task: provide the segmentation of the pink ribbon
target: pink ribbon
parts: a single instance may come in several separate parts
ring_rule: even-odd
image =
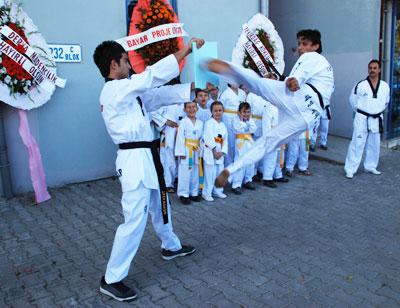
[[[23,142],[27,148],[29,157],[29,166],[31,174],[31,179],[35,194],[36,203],[40,203],[49,200],[51,197],[47,190],[44,171],[42,163],[40,151],[38,146],[33,136],[31,135],[26,111],[19,109],[20,124],[19,129],[19,133],[21,137]]]

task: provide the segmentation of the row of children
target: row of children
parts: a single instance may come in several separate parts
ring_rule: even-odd
[[[253,142],[278,124],[278,109],[260,97],[240,88],[229,85],[220,96],[218,88],[209,85],[207,89],[197,89],[194,101],[185,103],[184,107],[177,105],[168,106],[152,113],[153,121],[162,128],[160,154],[163,166],[166,185],[169,192],[175,192],[174,185],[176,176],[178,180],[177,194],[183,204],[189,204],[193,201],[200,202],[202,198],[207,201],[214,201],[214,197],[221,198],[226,198],[222,188],[215,188],[214,183],[215,179],[227,165],[244,155],[252,146]],[[283,169],[285,161],[285,153],[287,154],[286,167],[286,175],[291,177],[297,160],[300,174],[309,175],[308,166],[309,130],[288,143],[288,150],[283,146],[272,153],[268,153],[257,165],[250,165],[237,171],[231,176],[232,188],[233,193],[240,194],[242,188],[254,190],[253,180],[254,176],[262,173],[263,185],[273,188],[277,187],[276,182],[287,183],[288,179],[283,176]]]

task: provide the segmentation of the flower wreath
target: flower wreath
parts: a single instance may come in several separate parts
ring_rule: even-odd
[[[284,59],[284,50],[282,41],[270,20],[262,14],[258,13],[251,18],[248,22],[247,25],[251,31],[253,31],[272,57],[273,61],[273,64],[279,73],[282,74],[285,66]],[[258,69],[253,59],[247,51],[244,46],[249,40],[244,30],[242,30],[232,54],[232,62],[255,71],[256,73],[260,74]],[[264,65],[268,67],[268,63],[254,44],[252,44],[253,48],[256,50]]]
[[[139,0],[133,11],[129,31],[129,36],[143,32],[159,25],[179,22],[177,17],[171,6],[167,0]],[[177,37],[164,40],[148,45],[134,51],[129,51],[129,57],[132,67],[136,73],[140,73],[145,70],[146,66],[151,65],[184,47],[184,41],[182,37]],[[185,61],[183,59],[179,64],[180,71],[183,69]]]
[[[48,83],[46,89],[38,86],[35,80],[22,66],[18,64],[7,55],[0,52],[0,100],[14,107],[25,110],[39,107],[48,101],[55,89],[55,84],[51,82]],[[20,6],[9,0],[0,0],[0,27],[7,26],[15,32],[31,47],[48,70],[56,76],[56,66],[51,56],[47,45],[44,39],[33,22]],[[11,40],[0,34],[1,39],[24,56],[26,51],[22,45],[15,45]]]

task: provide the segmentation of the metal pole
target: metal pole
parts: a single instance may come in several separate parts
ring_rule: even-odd
[[[3,112],[5,103],[0,101],[0,170],[4,197],[8,199],[13,197],[12,187],[11,183],[10,166],[8,159],[7,150],[7,146],[6,142],[4,125]]]
[[[269,7],[268,9],[269,0],[260,0],[259,3],[260,9],[260,13],[261,13],[267,17],[269,16]]]

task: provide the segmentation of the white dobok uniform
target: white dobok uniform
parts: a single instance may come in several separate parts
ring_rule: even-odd
[[[380,80],[375,91],[368,78],[359,82],[352,90],[349,100],[355,114],[354,118],[352,139],[349,146],[345,164],[345,171],[352,174],[356,173],[362,158],[365,146],[366,144],[366,150],[364,162],[364,168],[367,170],[376,169],[379,163],[380,143],[380,135],[379,124],[383,119],[383,113],[389,103],[390,97],[390,89],[387,82]]]
[[[283,155],[284,155],[284,150],[281,154],[281,149],[277,147],[277,149],[269,153],[265,154],[262,160],[262,166],[263,180],[271,180],[283,177],[282,176],[282,172],[281,165],[283,162],[284,157],[280,155]],[[266,134],[274,127],[278,125],[278,109],[267,101],[262,119],[262,133]]]
[[[328,117],[327,113],[327,109],[324,109],[320,118],[320,119],[321,120],[316,123],[316,127],[313,128],[313,132],[311,140],[311,144],[316,145],[317,137],[319,132],[320,136],[319,143],[320,145],[327,146],[328,139],[329,125],[330,120]],[[329,113],[331,112],[329,108]]]
[[[164,128],[161,132],[161,136],[160,140],[161,144],[160,149],[160,157],[162,164],[164,168],[164,175],[166,187],[174,187],[175,179],[177,175],[177,161],[174,153],[175,147],[175,141],[177,132],[177,128],[164,125]],[[182,105],[176,104],[164,107],[161,110],[162,117],[166,120],[171,120],[179,125],[181,119],[185,116]]]
[[[233,119],[237,116],[238,108],[240,103],[246,101],[246,93],[242,90],[238,88],[238,95],[228,86],[225,91],[221,94],[220,99],[224,107],[223,121],[227,129],[228,133],[228,152],[225,158],[224,164],[226,165],[230,164],[234,161],[235,147],[235,138],[233,130]]]
[[[218,152],[223,152],[226,156],[228,149],[228,135],[226,127],[224,123],[216,121],[213,117],[206,122],[204,126],[203,139],[203,151],[204,173],[204,188],[202,193],[207,196],[217,195],[221,195],[223,192],[223,188],[217,188],[214,186],[214,182],[217,176],[224,168],[224,156],[216,160],[213,155],[213,148]]]
[[[204,110],[198,103],[198,110],[196,114],[196,118],[203,122],[204,123],[210,119],[212,115],[212,114],[209,107],[206,107]]]
[[[150,212],[154,229],[162,242],[161,247],[173,251],[181,249],[181,243],[173,231],[168,200],[168,223],[164,224],[162,215],[159,183],[150,148],[137,148],[133,149],[117,150],[116,169],[122,186],[122,205],[124,221],[118,228],[116,232],[110,258],[107,265],[105,280],[109,284],[121,281],[127,276],[131,262],[137,251],[145,228],[148,214]],[[184,102],[190,100],[190,84],[160,87],[179,74],[179,68],[175,57],[171,55],[148,67],[143,73],[134,75],[129,79],[114,80],[106,82],[100,96],[102,115],[108,132],[115,144],[144,141],[151,142],[155,138],[150,123],[149,112],[157,109],[172,102]],[[139,102],[143,104],[142,109]]]
[[[318,121],[323,109],[319,100],[318,95],[307,83],[311,84],[320,94],[322,98],[322,104],[329,101],[334,88],[334,82],[333,71],[331,66],[325,57],[315,52],[308,52],[301,55],[292,70],[289,77],[295,77],[299,84],[300,88],[297,92],[292,92],[287,89],[285,82],[262,78],[252,70],[243,68],[229,62],[231,70],[219,75],[231,83],[242,84],[252,92],[260,96],[278,108],[279,112],[279,124],[268,132],[263,138],[259,138],[249,152],[231,165],[227,167],[231,174],[245,165],[253,164],[263,158],[265,154],[273,151],[283,144],[287,143],[291,139],[307,129],[308,126],[315,126],[316,121]]]
[[[238,115],[233,120],[233,132],[235,135],[235,161],[241,159],[252,147],[254,143],[252,136],[257,129],[255,122],[251,118],[247,121],[241,121]],[[236,188],[241,187],[242,183],[246,183],[251,182],[254,175],[254,162],[253,164],[249,164],[235,171],[232,175],[232,189]]]
[[[183,197],[198,196],[199,190],[199,170],[200,146],[203,130],[203,122],[197,119],[194,124],[188,117],[184,117],[181,121],[178,130],[175,148],[175,156],[183,156],[186,158],[179,158],[178,175],[178,182],[177,195]]]
[[[302,132],[299,136],[294,137],[293,139],[289,141],[287,155],[286,165],[286,170],[292,172],[297,162],[298,168],[300,171],[306,171],[308,168],[309,154],[309,150],[307,144],[306,132]]]

